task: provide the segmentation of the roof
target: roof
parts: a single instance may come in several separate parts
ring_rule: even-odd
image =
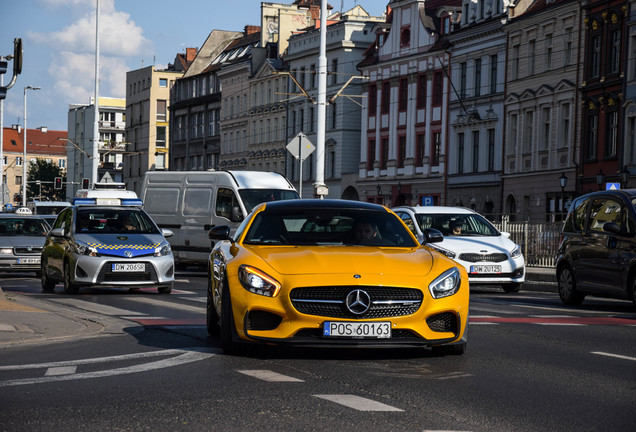
[[[30,144],[27,148],[27,154],[31,156],[67,156],[66,146],[68,134],[67,131],[62,131],[46,130],[44,127],[44,131],[40,129],[27,129],[27,138]],[[4,128],[3,145],[3,151],[11,153],[23,153],[24,131],[22,128],[19,133],[18,130],[11,128]]]
[[[442,206],[421,206],[401,206],[392,208],[393,211],[397,211],[407,209],[413,210],[412,211],[417,214],[475,214],[476,212],[470,209],[464,207]]]
[[[378,211],[386,212],[388,210],[382,205],[357,201],[341,199],[326,199],[322,200],[318,199],[297,199],[293,200],[270,201],[266,203],[266,210],[271,211],[301,210],[324,209],[330,209],[335,210],[340,209],[355,210]]]

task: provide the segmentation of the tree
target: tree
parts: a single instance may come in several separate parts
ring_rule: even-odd
[[[52,162],[48,162],[42,158],[37,158],[34,163],[30,163],[27,176],[28,181],[27,186],[27,196],[28,200],[38,199],[39,200],[62,201],[66,200],[66,175],[58,165]],[[62,189],[54,189],[54,181],[55,177],[62,177]]]

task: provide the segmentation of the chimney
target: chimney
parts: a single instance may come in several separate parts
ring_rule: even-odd
[[[261,31],[261,27],[260,26],[246,25],[244,29],[244,33],[246,37],[247,36],[257,33]]]
[[[39,128],[37,129],[40,129],[42,133],[47,133],[48,129],[46,126],[42,126]]]
[[[21,133],[22,127],[21,129],[21,125],[17,124],[13,124],[12,127],[12,129],[18,131],[16,132]]]
[[[185,60],[189,62],[193,61],[194,60],[196,56],[197,50],[196,48],[186,48],[186,56]]]

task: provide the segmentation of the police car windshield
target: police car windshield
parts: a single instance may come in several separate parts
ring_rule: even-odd
[[[158,230],[151,220],[144,212],[130,208],[116,208],[110,209],[85,207],[78,209],[75,228],[77,233],[102,234],[159,234]]]

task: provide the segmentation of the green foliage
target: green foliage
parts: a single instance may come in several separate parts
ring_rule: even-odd
[[[66,197],[66,175],[60,167],[55,163],[46,161],[42,158],[37,158],[35,163],[29,163],[27,178],[28,179],[27,188],[27,201],[31,201],[34,199],[56,201],[65,201]],[[55,177],[62,177],[62,189],[58,190],[54,189],[54,181]],[[41,183],[37,183],[38,179]]]

